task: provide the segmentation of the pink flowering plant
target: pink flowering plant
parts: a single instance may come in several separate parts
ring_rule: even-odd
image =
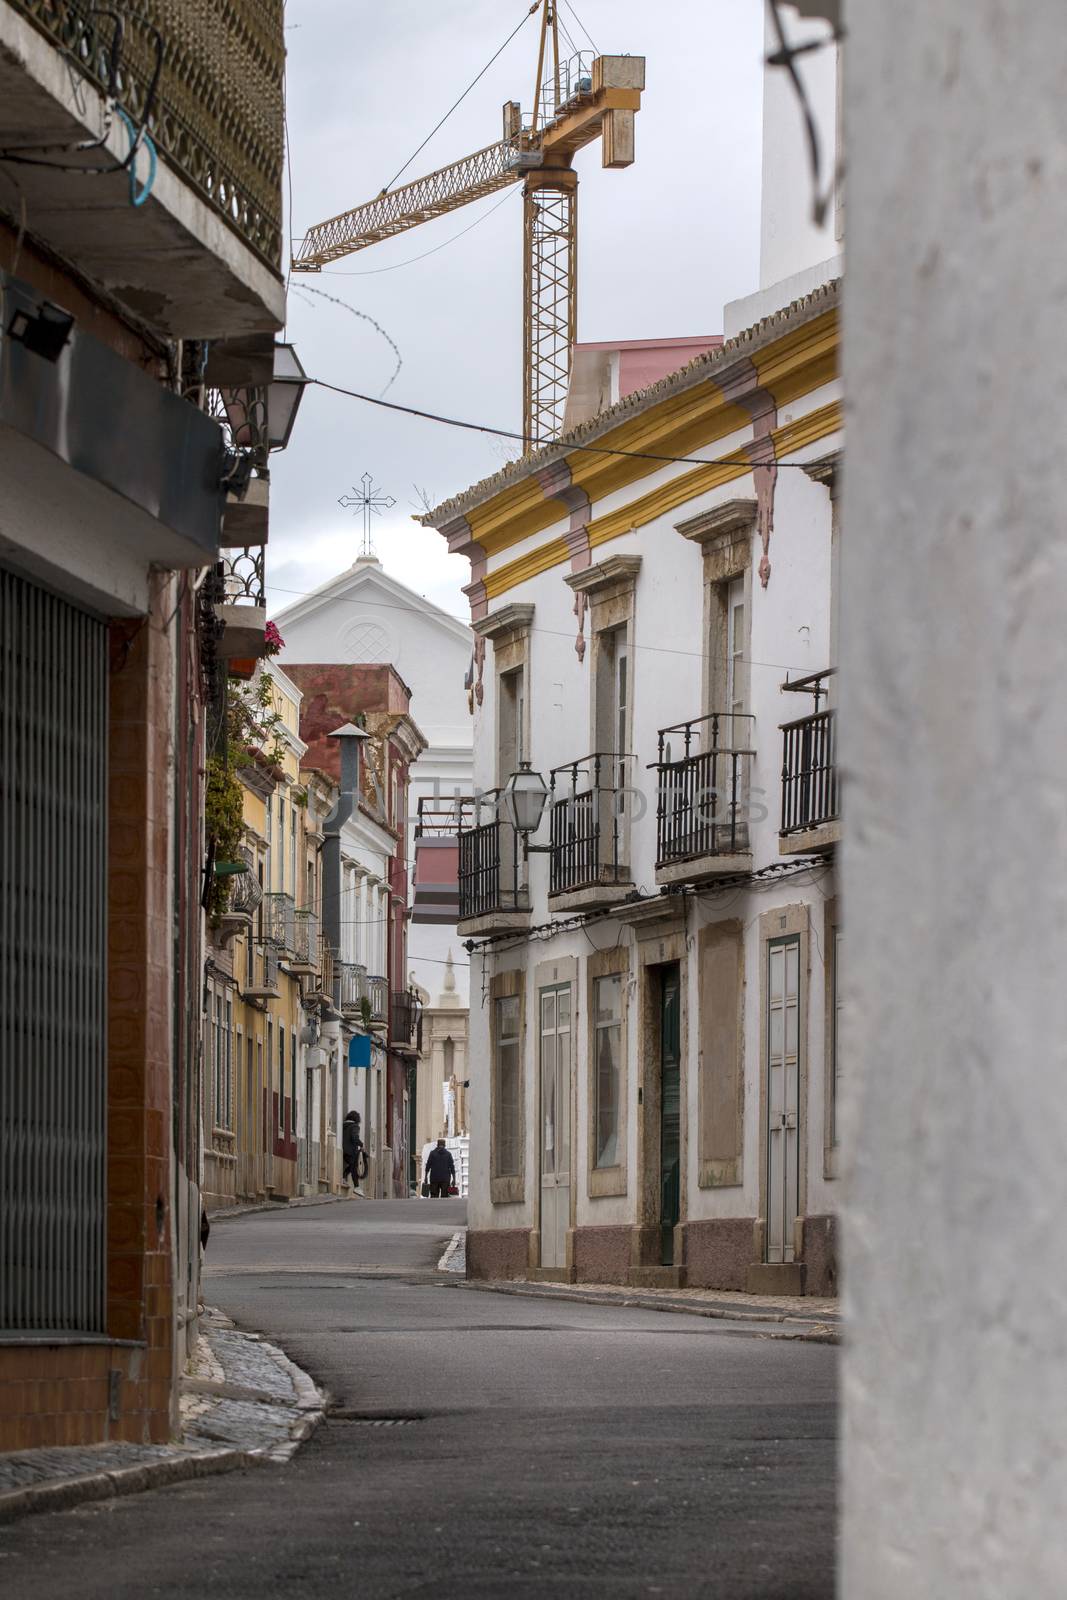
[[[284,640],[274,622],[269,620],[266,624],[264,636],[265,646],[264,654],[269,658],[278,655],[284,646]]]

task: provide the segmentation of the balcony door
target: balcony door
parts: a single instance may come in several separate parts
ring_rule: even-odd
[[[541,1218],[541,1267],[561,1270],[566,1267],[566,1237],[570,1216],[571,1158],[570,1120],[572,1068],[571,989],[570,984],[543,989],[539,993],[539,1047],[541,1110],[540,1170]]]
[[[799,1211],[800,1011],[800,938],[796,935],[770,942],[766,948],[767,972],[766,1104],[767,1108],[767,1200],[766,1259],[773,1264],[794,1261],[794,1225]]]

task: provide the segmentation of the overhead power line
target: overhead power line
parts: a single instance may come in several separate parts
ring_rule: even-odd
[[[811,463],[779,460],[752,461],[738,450],[713,458],[673,455],[586,443],[554,441],[562,453],[578,452],[652,461],[665,464],[724,466],[735,465],[749,469],[791,467],[803,470]],[[521,432],[492,425],[458,419],[375,397],[318,379],[310,379],[313,385],[338,394],[400,413],[460,429],[482,433],[544,448],[552,447]]]
[[[383,195],[388,192],[445,123],[521,30],[530,16],[539,9],[540,0],[535,0],[514,29],[499,48],[408,159],[381,191]]]

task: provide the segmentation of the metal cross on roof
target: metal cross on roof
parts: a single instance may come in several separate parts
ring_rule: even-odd
[[[392,508],[396,504],[395,497],[381,494],[373,484],[372,474],[365,472],[360,481],[360,489],[353,486],[352,495],[346,494],[339,498],[338,504],[345,508],[361,508],[363,515],[363,537],[360,555],[367,556],[374,554],[370,528],[370,519],[372,515],[380,515],[382,509]]]

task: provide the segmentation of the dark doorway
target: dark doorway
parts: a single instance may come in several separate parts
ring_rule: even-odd
[[[674,1229],[680,1218],[680,1114],[681,1110],[680,1035],[680,970],[678,962],[661,967],[660,998],[660,1211],[661,1263],[672,1266],[674,1257]]]

